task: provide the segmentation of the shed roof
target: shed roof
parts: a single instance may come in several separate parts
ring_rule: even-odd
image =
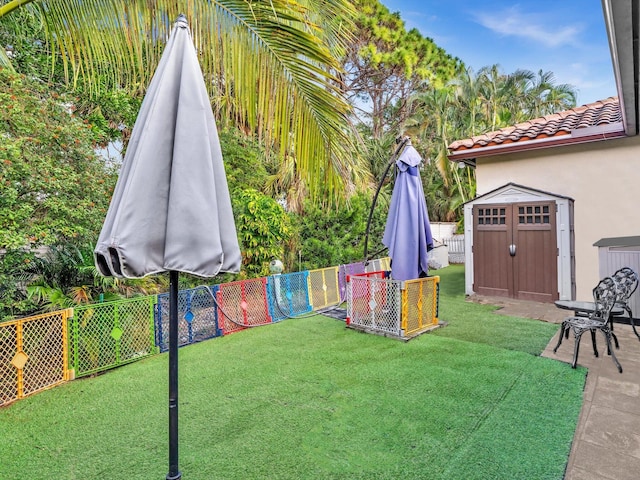
[[[617,237],[603,238],[592,244],[597,247],[633,247],[640,246],[640,236],[628,236],[626,237]]]
[[[498,194],[509,192],[510,190],[522,192],[529,192],[558,199],[565,199],[574,202],[573,198],[563,195],[561,195],[543,190],[530,187],[512,182],[503,185],[492,190],[467,201],[464,205],[477,203],[477,201],[487,198],[495,197]]]
[[[609,98],[561,112],[541,117],[481,135],[453,142],[448,147],[450,153],[449,158],[455,161],[515,151],[530,150],[558,145],[581,143],[615,137],[624,136],[624,131],[621,112],[618,97]]]

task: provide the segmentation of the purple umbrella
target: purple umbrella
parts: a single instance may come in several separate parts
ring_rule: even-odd
[[[397,174],[383,238],[383,243],[388,249],[392,260],[391,269],[391,277],[396,280],[408,280],[426,276],[428,272],[428,251],[433,248],[433,242],[426,203],[418,168],[422,160],[419,154],[409,141],[396,162]]]

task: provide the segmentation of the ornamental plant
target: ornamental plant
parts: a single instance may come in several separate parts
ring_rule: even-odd
[[[244,189],[233,192],[232,199],[237,231],[243,258],[242,276],[251,278],[269,275],[269,262],[274,259],[282,259],[284,254],[284,246],[292,232],[289,218],[283,207],[273,199],[253,189]]]

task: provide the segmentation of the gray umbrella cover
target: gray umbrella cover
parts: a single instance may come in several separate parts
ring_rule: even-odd
[[[143,102],[132,133],[118,181],[94,253],[96,266],[103,275],[130,278],[140,278],[150,274],[173,270],[210,278],[221,272],[239,272],[241,258],[217,130],[202,73],[186,19],[181,15],[176,22]]]

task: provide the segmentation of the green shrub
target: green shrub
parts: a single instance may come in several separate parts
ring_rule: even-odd
[[[275,258],[282,259],[284,254],[284,245],[288,240],[291,233],[290,219],[281,205],[271,198],[253,189],[236,190],[232,196],[233,206],[238,236],[241,246],[243,261],[243,269],[242,276],[250,278],[269,275],[269,262]]]
[[[298,231],[299,241],[297,245],[298,261],[297,269],[313,269],[355,262],[364,260],[364,247],[367,222],[372,201],[363,194],[356,194],[351,200],[348,206],[333,210],[329,210],[309,202],[305,203],[303,214],[293,216]],[[368,251],[370,256],[383,248],[381,241],[387,214],[387,209],[380,201],[374,208],[368,243]],[[386,252],[382,251],[378,256],[385,256]]]

